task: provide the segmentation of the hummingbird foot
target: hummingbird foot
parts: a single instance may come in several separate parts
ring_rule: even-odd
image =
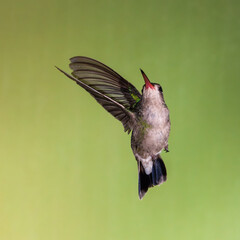
[[[168,148],[168,144],[164,149],[166,153],[169,152]]]

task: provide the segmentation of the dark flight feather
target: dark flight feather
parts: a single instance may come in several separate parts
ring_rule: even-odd
[[[70,59],[71,62],[69,66],[73,70],[72,75],[83,82],[107,96],[122,104],[127,110],[132,110],[134,105],[141,99],[141,95],[135,87],[130,83],[123,78],[117,73],[113,70],[107,66],[93,59],[85,57],[74,57]]]
[[[139,198],[142,199],[148,190],[148,188],[150,188],[161,184],[167,180],[167,173],[165,165],[159,154],[153,161],[153,163],[152,172],[148,175],[146,174],[141,162],[139,161],[138,160],[139,178],[139,183],[138,188],[139,194]]]
[[[95,60],[85,57],[75,57],[70,59],[70,67],[73,71],[72,73],[73,77],[65,72],[58,68],[56,68],[63,73],[68,77],[73,80],[87,91],[110,113],[116,118],[121,121],[125,129],[129,134],[132,129],[132,120],[133,116],[132,109],[141,98],[141,95],[135,87],[110,68],[103,64]]]

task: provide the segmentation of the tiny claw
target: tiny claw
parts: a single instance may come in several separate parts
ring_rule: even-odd
[[[168,147],[167,145],[165,148],[164,148],[166,153],[169,152]]]

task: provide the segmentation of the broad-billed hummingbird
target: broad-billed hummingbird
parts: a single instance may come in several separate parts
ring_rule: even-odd
[[[151,83],[144,72],[141,70],[145,83],[142,90],[142,94],[130,83],[113,70],[100,62],[87,57],[78,56],[70,59],[70,67],[73,71],[72,76],[58,68],[56,68],[91,94],[96,100],[100,104],[111,114],[116,118],[122,122],[125,131],[129,133],[132,131],[131,143],[132,150],[137,161],[138,171],[138,189],[139,197],[141,200],[149,188],[163,183],[167,178],[166,166],[160,156],[161,151],[164,149],[168,153],[168,140],[170,129],[169,111],[164,100],[161,84]]]

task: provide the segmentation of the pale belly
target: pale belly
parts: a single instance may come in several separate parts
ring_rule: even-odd
[[[158,91],[146,92],[143,93],[148,94],[141,103],[142,104],[137,116],[134,128],[133,129],[131,141],[131,146],[134,154],[137,160],[141,162],[145,170],[146,174],[150,174],[152,170],[153,161],[158,155],[162,150],[168,146],[168,140],[170,129],[169,111],[168,110],[161,95]]]
[[[166,125],[165,127],[157,128],[153,128],[145,129],[144,132],[141,128],[139,131],[133,132],[132,137],[132,149],[134,154],[137,155],[142,158],[147,158],[150,156],[152,157],[157,155],[168,145],[169,127],[171,127]]]
[[[147,130],[146,130],[144,134],[140,131],[133,132],[131,144],[133,152],[137,160],[141,162],[145,170],[146,174],[150,174],[152,172],[153,160],[164,148],[168,146],[168,139],[170,127],[170,123],[163,129],[155,128],[151,128]]]

